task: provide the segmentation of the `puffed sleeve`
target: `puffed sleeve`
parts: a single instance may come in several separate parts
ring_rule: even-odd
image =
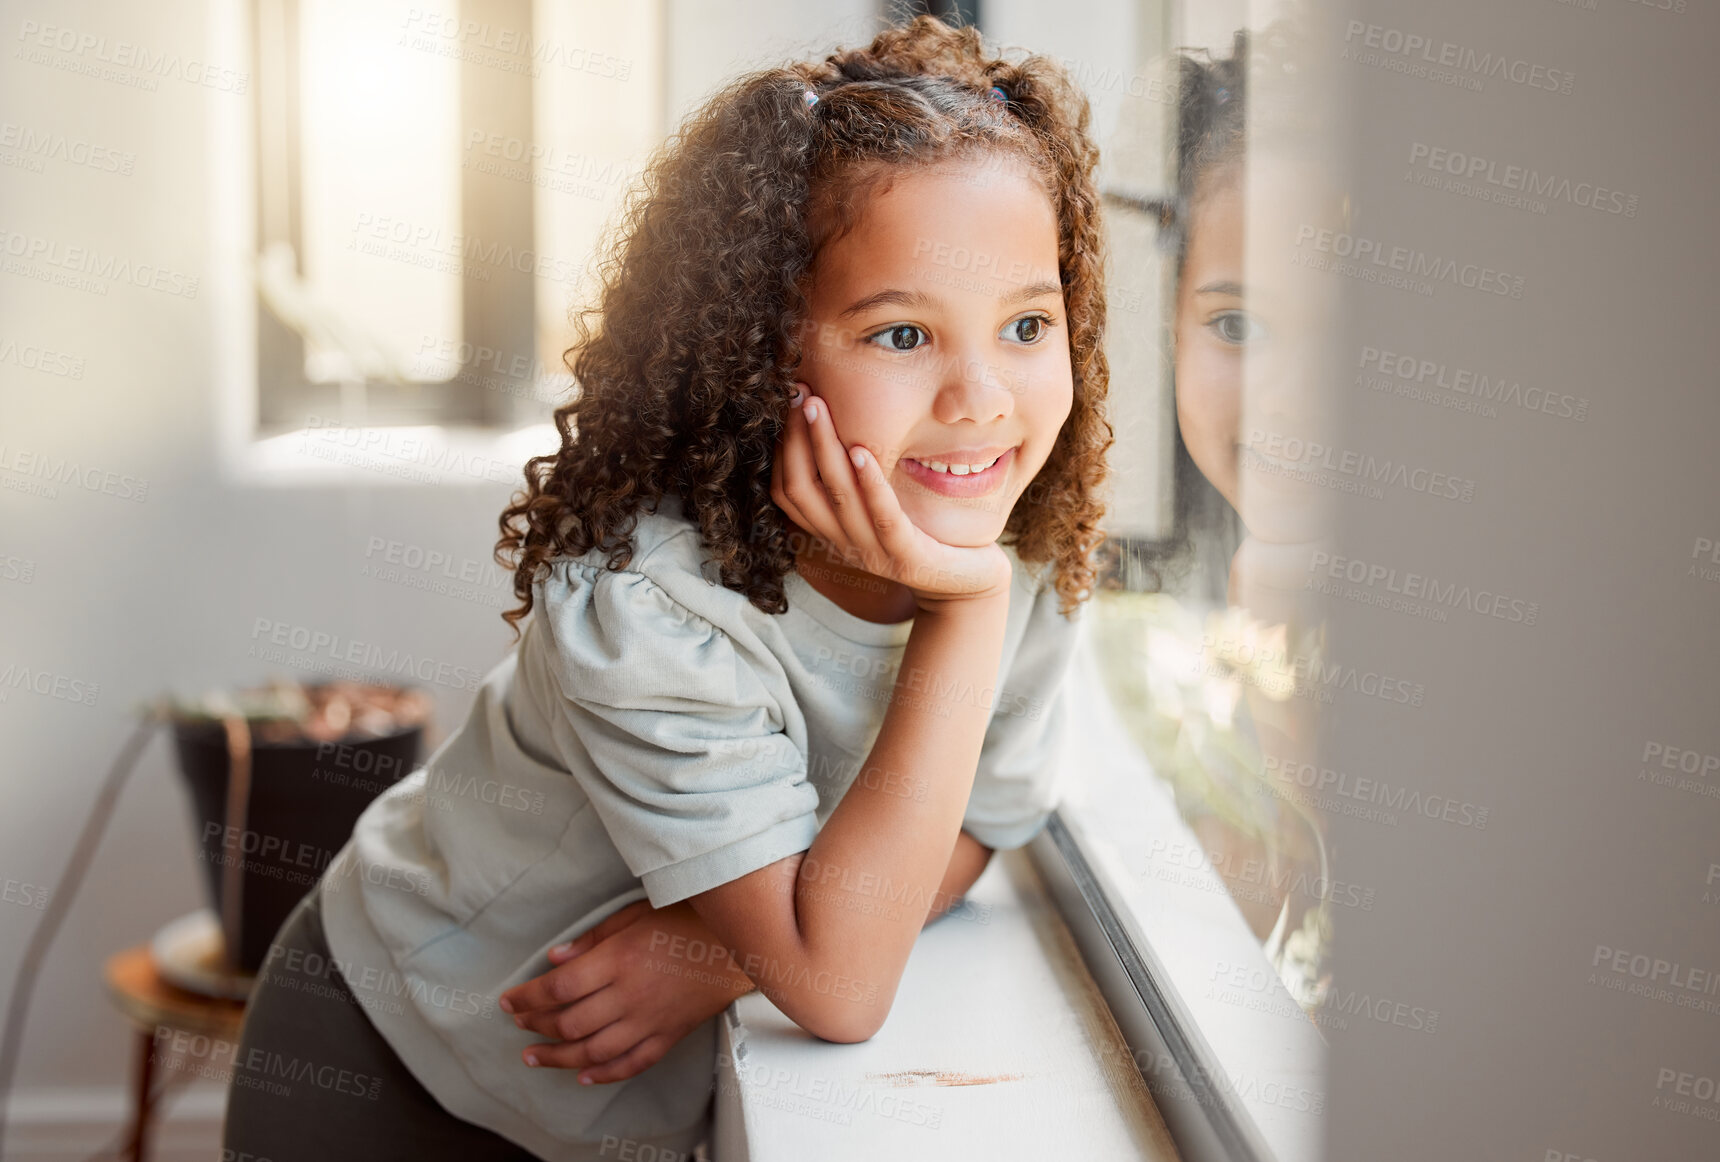
[[[1021,643],[999,691],[983,744],[962,828],[986,846],[1003,851],[1024,845],[1042,829],[1058,799],[1058,778],[1067,717],[1065,683],[1078,641],[1086,603],[1077,607],[1071,619],[1058,612],[1059,594],[1048,583],[1035,595]]]
[[[816,833],[817,791],[807,779],[804,753],[784,732],[785,685],[774,691],[758,659],[744,656],[729,633],[686,608],[644,573],[562,561],[546,586],[545,625],[553,642],[551,666],[563,697],[558,700],[568,730],[557,730],[570,771],[588,796],[627,867],[640,879],[653,906],[660,907],[725,883],[810,847]]]

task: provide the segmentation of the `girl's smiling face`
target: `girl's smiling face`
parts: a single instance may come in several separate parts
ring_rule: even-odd
[[[983,159],[894,174],[877,184],[849,233],[824,245],[815,263],[798,378],[826,403],[843,445],[861,444],[875,455],[908,517],[927,534],[950,545],[973,547],[996,542],[1015,503],[1046,461],[1074,401],[1065,303],[1059,278],[1057,221],[1048,194],[1023,166]]]

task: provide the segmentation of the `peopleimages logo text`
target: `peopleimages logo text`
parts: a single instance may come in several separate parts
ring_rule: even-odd
[[[1568,95],[1574,83],[1574,72],[1550,67],[1501,52],[1483,50],[1401,29],[1351,19],[1346,26],[1345,40],[1347,53],[1364,47],[1401,62],[1447,69],[1478,79],[1498,78],[1515,84]],[[1359,57],[1367,64],[1376,62]]]
[[[1365,262],[1375,267],[1383,267],[1408,276],[1517,299],[1523,298],[1524,277],[1474,262],[1465,262],[1398,245],[1386,245],[1376,239],[1301,224],[1296,233],[1297,250],[1309,244],[1314,252],[1332,255],[1359,264]]]

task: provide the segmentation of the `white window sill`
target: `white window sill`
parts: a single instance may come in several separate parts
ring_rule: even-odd
[[[433,426],[360,428],[332,424],[308,426],[277,435],[234,442],[228,447],[223,466],[228,479],[237,484],[259,487],[318,486],[322,485],[441,488],[476,485],[521,486],[525,462],[532,456],[555,451],[560,442],[555,426],[546,423],[505,431],[490,428]]]
[[[1170,986],[1232,1091],[1279,1162],[1312,1162],[1322,1156],[1326,1062],[1326,1041],[1283,984],[1220,875],[1209,861],[1153,861],[1151,844],[1159,840],[1158,851],[1200,853],[1206,846],[1180,815],[1170,789],[1159,779],[1119,720],[1088,645],[1084,640],[1069,674],[1071,709],[1065,762],[1081,776],[1067,781],[1059,814],[1077,831],[1085,854],[1138,945],[1149,947],[1164,969]],[[1248,991],[1241,1005],[1214,983],[1237,975],[1259,986]]]
[[[740,999],[720,1023],[715,1155],[725,1162],[842,1162],[848,1160],[1111,1158],[1176,1159],[1177,1153],[1137,1070],[1025,850],[998,853],[970,893],[965,913],[938,919],[919,936],[885,1026],[870,1041],[849,1045],[822,1042],[805,1033],[756,991]]]

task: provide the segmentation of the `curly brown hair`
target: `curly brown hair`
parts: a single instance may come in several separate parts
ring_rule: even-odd
[[[770,497],[774,447],[794,391],[814,259],[823,245],[851,229],[868,190],[899,168],[1009,155],[1021,158],[1044,185],[1056,211],[1074,387],[1072,407],[1047,460],[1010,514],[1001,537],[1025,564],[1052,561],[1064,616],[1091,594],[1111,427],[1105,416],[1109,369],[1102,347],[1105,311],[1100,210],[1088,102],[1058,62],[1037,54],[1012,61],[989,52],[977,29],[922,15],[880,32],[868,46],[744,75],[719,91],[655,152],[608,239],[597,301],[574,315],[576,339],[564,356],[579,388],[576,397],[554,413],[562,447],[525,464],[526,484],[501,515],[496,561],[512,569],[519,606],[502,614],[513,629],[533,609],[533,586],[557,557],[604,551],[611,571],[628,566],[639,509],[654,511],[665,493],[680,496],[722,583],[772,615],[788,609],[781,578],[795,566],[792,525]]]

